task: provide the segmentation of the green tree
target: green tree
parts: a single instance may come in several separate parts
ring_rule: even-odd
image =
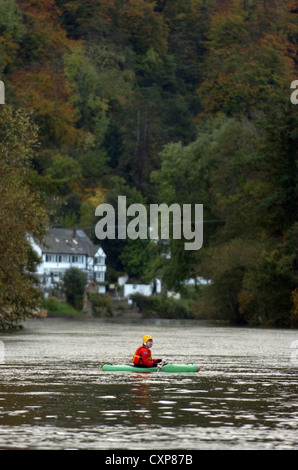
[[[109,267],[115,272],[121,273],[126,272],[129,276],[136,277],[142,277],[146,270],[146,265],[149,260],[148,245],[149,240],[138,239],[134,240],[124,239],[116,239],[115,240],[103,239],[100,243],[109,260]],[[115,177],[111,177],[112,187],[106,194],[104,202],[111,204],[115,210],[116,232],[116,238],[118,227],[117,223],[118,217],[118,195],[126,196],[127,207],[135,203],[146,205],[146,200],[136,188],[128,186],[123,178]]]
[[[158,200],[170,205],[177,202],[182,209],[183,204],[204,204],[204,219],[212,223],[204,224],[204,236],[203,249],[210,244],[210,240],[218,224],[211,222],[216,218],[213,211],[214,201],[210,189],[210,180],[213,168],[219,163],[212,160],[210,154],[218,139],[220,139],[225,120],[217,119],[206,123],[202,125],[194,142],[187,145],[180,143],[173,143],[166,145],[160,155],[161,161],[161,169],[151,173],[151,178],[158,192]],[[162,277],[168,288],[179,290],[183,288],[183,283],[186,279],[195,278],[201,274],[197,268],[200,255],[200,251],[184,251],[184,239],[178,240],[171,239],[168,244],[161,240],[152,250],[156,254],[151,256],[150,269],[157,270],[158,275]],[[225,153],[223,148],[219,143],[218,150],[214,154],[219,162],[221,158],[220,152]],[[183,235],[183,227],[180,231]]]
[[[131,277],[140,280],[144,280],[146,276],[149,259],[150,254],[149,249],[150,240],[145,240],[138,239],[134,240],[128,240],[123,249],[120,255],[120,260],[122,264],[124,271]],[[149,282],[152,280],[150,278]]]
[[[29,245],[28,234],[41,240],[45,230],[47,218],[45,209],[42,204],[40,195],[30,183],[30,177],[32,173],[31,162],[37,146],[37,129],[28,115],[7,105],[0,107],[0,132],[1,136],[0,149],[0,239],[1,248],[0,265],[0,328],[17,326],[19,321],[31,315],[34,309],[39,308],[41,297],[38,281],[34,274],[36,264],[40,261]]]
[[[22,22],[22,14],[20,8],[14,0],[0,0],[0,5],[0,74],[12,67],[17,56],[25,33],[25,28]]]
[[[83,305],[83,297],[85,290],[87,282],[87,275],[81,270],[75,267],[71,267],[66,271],[63,279],[64,285],[64,289],[66,296],[67,301],[75,307],[76,309],[81,310]]]
[[[170,240],[171,257],[152,256],[152,263],[170,287],[175,280],[178,285],[189,277],[201,276],[212,281],[202,292],[196,306],[198,315],[221,316],[234,322],[289,325],[292,298],[297,280],[297,258],[295,243],[298,232],[294,229],[297,217],[297,116],[287,97],[282,96],[271,100],[251,119],[242,119],[217,117],[202,125],[195,142],[186,146],[175,144],[167,145],[163,151],[161,169],[153,173],[152,177],[158,188],[160,197],[169,203],[204,203],[204,246],[188,260],[188,252],[178,251],[178,246]]]
[[[56,154],[58,155],[53,156],[51,165],[46,171],[45,175],[52,179],[57,186],[60,191],[60,194],[68,194],[71,188],[76,182],[79,184],[82,177],[82,172],[81,167],[78,161],[71,157],[67,155]]]
[[[199,87],[199,94],[204,111],[208,114],[223,112],[229,116],[243,113],[248,114],[259,104],[265,102],[272,97],[281,89],[286,90],[289,85],[289,79],[294,73],[294,61],[288,60],[286,28],[283,17],[285,2],[245,2],[241,0],[235,0],[218,6],[218,10],[213,16],[208,34],[207,53],[204,59],[204,80]]]

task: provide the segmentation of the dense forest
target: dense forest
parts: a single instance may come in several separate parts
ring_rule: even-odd
[[[297,77],[297,47],[298,7],[295,0],[0,0],[0,78],[5,84],[5,105],[0,105],[0,171],[1,215],[0,306],[14,305],[15,312],[27,313],[29,297],[34,303],[36,295],[32,273],[25,280],[24,267],[30,273],[35,261],[24,242],[26,231],[41,237],[45,226],[77,227],[85,230],[95,243],[101,243],[107,255],[109,281],[115,281],[120,273],[126,272],[132,278],[147,282],[157,276],[168,289],[192,296],[192,313],[197,318],[225,319],[239,324],[285,326],[294,325],[298,318],[297,134],[298,130],[297,107],[291,101],[291,84]],[[183,240],[170,239],[169,243],[153,243],[148,240],[96,240],[94,229],[96,223],[95,208],[104,201],[117,206],[117,195],[126,195],[128,203],[204,204],[204,244],[199,251],[185,251]],[[186,290],[185,280],[202,278],[212,281],[206,286],[195,285],[191,292]],[[9,270],[17,258],[14,272]]]

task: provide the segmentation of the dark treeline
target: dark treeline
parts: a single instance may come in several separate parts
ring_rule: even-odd
[[[39,135],[25,180],[32,192],[38,193],[46,209],[50,226],[81,227],[95,242],[96,206],[105,201],[117,206],[117,195],[126,195],[128,203],[204,204],[204,245],[199,251],[184,251],[183,240],[170,240],[169,245],[153,244],[147,240],[103,241],[109,265],[109,279],[114,280],[121,271],[144,282],[158,276],[167,288],[189,296],[184,283],[186,279],[201,277],[213,281],[205,287],[194,286],[191,294],[193,315],[199,318],[220,318],[243,324],[285,326],[293,325],[298,318],[297,259],[298,234],[297,213],[297,107],[290,100],[297,61],[297,6],[294,0],[5,0],[0,0],[0,77],[6,85],[6,103],[19,113],[28,113]],[[13,140],[2,117],[1,132],[13,149]],[[9,117],[13,130],[21,119],[11,111]],[[170,249],[171,257],[163,256]],[[5,275],[0,281],[5,284]]]

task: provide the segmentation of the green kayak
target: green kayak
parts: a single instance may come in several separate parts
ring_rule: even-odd
[[[160,371],[158,372],[175,373],[182,373],[199,372],[200,368],[199,366],[192,364],[165,364],[160,370],[156,367],[138,367],[130,365],[116,365],[104,364],[101,368],[102,371],[115,372],[113,371],[124,372],[135,372],[140,373],[147,372],[145,373],[155,372]]]

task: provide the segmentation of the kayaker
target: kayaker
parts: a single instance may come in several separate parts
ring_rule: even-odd
[[[142,346],[139,346],[135,352],[135,353],[133,357],[133,362],[134,366],[139,367],[156,367],[160,368],[165,364],[168,362],[162,359],[154,359],[152,358],[150,348],[151,348],[153,344],[153,340],[152,336],[148,335],[145,335],[142,340],[143,342]]]

